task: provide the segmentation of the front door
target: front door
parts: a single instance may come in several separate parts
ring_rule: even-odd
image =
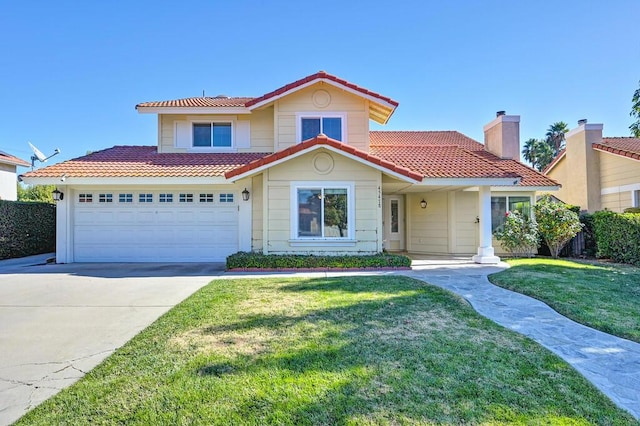
[[[401,251],[405,250],[405,232],[404,209],[404,196],[390,196],[384,198],[384,218],[384,248],[389,251]]]

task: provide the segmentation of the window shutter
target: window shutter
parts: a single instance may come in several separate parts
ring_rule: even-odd
[[[235,148],[250,148],[251,146],[250,135],[251,131],[250,126],[250,120],[240,120],[235,122]]]
[[[192,134],[191,123],[187,121],[175,121],[175,147],[180,148],[191,148],[191,140]]]

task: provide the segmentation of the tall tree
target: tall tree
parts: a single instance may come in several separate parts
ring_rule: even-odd
[[[629,115],[637,120],[629,126],[632,135],[637,138],[640,138],[640,87],[634,92],[632,99],[632,109]],[[638,85],[640,86],[640,81]]]
[[[17,190],[17,195],[18,201],[38,202],[42,202],[53,203],[52,191],[56,189],[56,185],[25,185],[21,183],[18,183]]]
[[[565,135],[569,130],[566,123],[562,121],[556,122],[550,125],[545,136],[545,140],[552,150],[553,152],[553,157],[557,156],[564,147],[565,145]]]
[[[544,140],[530,138],[525,143],[522,152],[523,158],[539,171],[541,171],[554,159],[553,151],[548,143]]]

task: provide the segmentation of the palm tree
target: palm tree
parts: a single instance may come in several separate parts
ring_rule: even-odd
[[[553,159],[553,152],[551,147],[545,140],[541,140],[532,138],[525,142],[522,152],[523,158],[539,171],[542,171]]]
[[[535,147],[537,140],[533,138],[529,138],[524,144],[524,147],[522,151],[522,153],[524,160],[525,160],[533,165],[535,161],[536,155],[536,149]]]
[[[566,123],[562,121],[552,124],[547,130],[545,142],[549,145],[553,152],[553,157],[557,156],[564,147],[565,143],[565,135],[569,130]]]

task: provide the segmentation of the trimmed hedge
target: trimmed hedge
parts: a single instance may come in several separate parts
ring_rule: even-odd
[[[55,251],[55,245],[56,205],[47,203],[23,202],[0,200],[0,259],[15,258]]]
[[[301,255],[266,255],[259,253],[240,252],[227,257],[226,265],[227,269],[308,269],[320,268],[335,269],[360,268],[408,268],[411,264],[411,260],[406,256],[389,254],[385,253],[374,255],[353,255],[331,256]]]
[[[601,211],[593,214],[593,226],[597,244],[597,256],[611,259],[617,262],[632,264],[640,266],[640,214],[628,213],[616,213],[608,211]]]

